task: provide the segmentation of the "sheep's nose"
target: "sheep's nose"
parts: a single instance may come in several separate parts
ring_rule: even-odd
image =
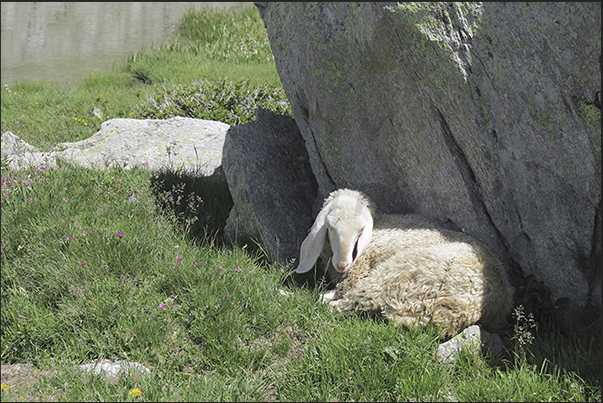
[[[338,272],[343,273],[347,271],[351,265],[350,263],[344,262],[339,262],[336,266],[335,268]]]

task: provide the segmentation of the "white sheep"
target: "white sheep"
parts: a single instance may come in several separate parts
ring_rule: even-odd
[[[444,335],[454,335],[479,321],[485,328],[496,331],[503,329],[512,306],[512,289],[500,262],[479,243],[466,234],[441,228],[431,221],[415,214],[397,215],[376,215],[371,201],[360,192],[348,189],[340,189],[330,193],[300,249],[300,260],[295,272],[303,273],[312,269],[319,255],[331,260],[333,268],[344,275],[331,296],[330,304],[336,311],[349,312],[357,310],[379,313],[396,324],[409,327],[424,326],[432,321],[440,327]]]

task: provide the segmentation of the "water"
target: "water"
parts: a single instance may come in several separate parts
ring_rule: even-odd
[[[77,83],[90,73],[106,71],[123,63],[130,54],[162,41],[175,31],[185,10],[207,7],[226,9],[240,8],[253,4],[238,2],[1,2],[1,85],[30,80],[57,83]]]

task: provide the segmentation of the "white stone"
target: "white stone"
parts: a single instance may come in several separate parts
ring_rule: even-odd
[[[97,364],[85,364],[79,365],[80,369],[95,375],[103,375],[107,378],[117,379],[121,374],[135,372],[144,375],[150,374],[150,370],[142,364],[135,362],[128,362],[126,361],[105,359]]]

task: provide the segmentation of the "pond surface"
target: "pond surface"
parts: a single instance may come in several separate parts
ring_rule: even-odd
[[[176,29],[185,10],[207,7],[225,9],[240,8],[254,4],[241,2],[1,2],[1,85],[27,80],[60,83],[77,83],[90,73],[106,71],[125,62],[129,55],[142,49],[147,49],[169,37]]]

